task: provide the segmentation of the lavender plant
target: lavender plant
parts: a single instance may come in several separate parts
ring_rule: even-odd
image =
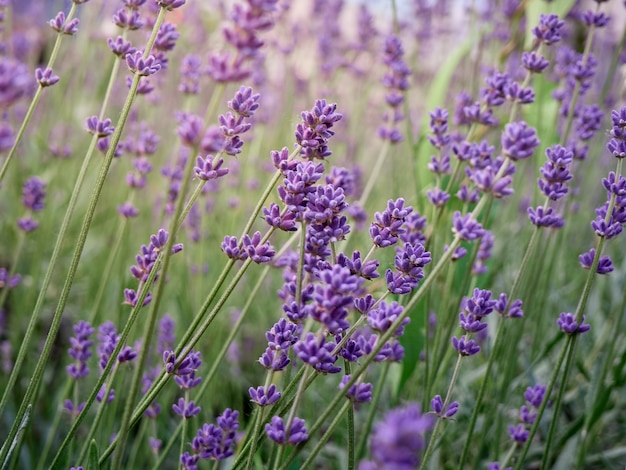
[[[626,184],[621,163],[626,156],[625,3],[587,0],[576,2],[347,2],[328,0],[203,2],[179,0],[72,1],[69,9],[53,12],[46,1],[0,3],[0,392],[0,467],[5,468],[275,468],[400,469],[439,468],[605,468],[618,465],[623,456],[626,372],[623,226],[626,222]]]

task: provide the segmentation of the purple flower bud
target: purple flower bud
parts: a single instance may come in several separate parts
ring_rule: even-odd
[[[556,14],[541,14],[539,24],[537,27],[533,28],[532,32],[538,42],[542,42],[549,46],[561,40],[560,34],[565,22],[560,20]]]
[[[153,75],[161,69],[161,64],[157,62],[156,58],[152,55],[150,55],[144,59],[142,51],[138,50],[133,53],[126,56],[126,63],[131,72],[137,75],[144,76]]]
[[[372,383],[356,383],[349,387],[349,388],[345,393],[346,397],[355,403],[366,403],[371,402],[372,398]],[[345,386],[351,378],[351,375],[347,375],[343,377],[339,387],[341,390],[345,389]]]
[[[507,124],[501,138],[503,152],[505,156],[515,161],[528,158],[532,155],[540,143],[536,136],[535,130],[524,122],[513,122]]]
[[[48,67],[44,70],[38,67],[35,72],[35,77],[38,82],[42,88],[55,85],[59,81],[59,77],[53,74],[52,68]]]
[[[453,226],[452,231],[463,240],[472,241],[482,237],[486,231],[482,227],[482,225],[472,218],[471,214],[466,214],[465,216],[461,216],[460,212],[456,211],[453,215]]]
[[[184,398],[179,398],[177,402],[172,407],[175,413],[184,418],[184,419],[188,419],[198,415],[201,410],[193,401],[186,402]]]
[[[453,346],[461,356],[469,356],[474,355],[480,351],[480,347],[476,343],[474,340],[468,340],[466,335],[460,338],[452,337],[452,342]]]
[[[107,42],[108,46],[113,53],[122,59],[125,59],[128,54],[133,54],[136,50],[129,41],[127,41],[121,36],[119,36],[114,40],[108,37]]]
[[[278,401],[281,397],[281,393],[277,390],[275,385],[271,384],[266,391],[265,387],[261,386],[256,388],[250,387],[249,392],[252,401],[260,406],[267,406],[272,405]]]
[[[289,430],[285,432],[285,424],[282,418],[278,416],[273,416],[271,422],[265,425],[265,430],[268,437],[278,444],[282,445],[286,444],[295,445],[308,440],[308,434],[306,429],[304,420],[296,417],[294,418]]]
[[[162,8],[167,9],[165,10],[171,11],[180,7],[186,3],[186,0],[155,0],[157,4],[158,5]]]
[[[38,177],[31,177],[25,181],[22,190],[22,202],[25,207],[35,212],[41,211],[44,207],[44,202],[46,184]]]
[[[591,269],[596,254],[596,250],[593,248],[586,252],[580,255],[578,259],[582,267],[586,269]],[[611,258],[607,256],[602,256],[599,261],[596,272],[603,275],[612,272],[614,269]]]
[[[194,169],[196,176],[200,179],[206,181],[219,178],[225,176],[230,171],[226,168],[221,168],[224,162],[222,158],[218,159],[216,164],[214,166],[214,159],[213,155],[208,155],[205,157],[198,156],[196,160],[196,165]]]
[[[526,442],[530,433],[524,426],[522,423],[521,423],[516,426],[510,425],[508,429],[509,435],[515,442],[522,443]]]
[[[585,317],[583,314],[580,326],[575,319],[575,317],[572,313],[566,312],[568,313],[561,313],[557,319],[557,323],[560,329],[565,333],[569,335],[585,333],[590,329],[590,325],[584,323],[585,321]]]

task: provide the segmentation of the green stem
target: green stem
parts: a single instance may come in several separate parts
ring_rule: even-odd
[[[354,412],[354,406],[352,402],[348,399],[348,403],[343,406],[349,405],[347,412],[348,413],[347,420],[347,446],[348,466],[348,470],[354,470],[355,466],[355,447]],[[348,360],[344,360],[345,374],[350,376],[351,370],[351,364]],[[339,414],[343,414],[343,409]]]
[[[61,418],[63,416],[64,412],[63,406],[58,406],[52,425],[49,430],[42,452],[37,465],[37,470],[44,470],[45,461],[51,448],[58,431]],[[65,397],[69,395],[74,379],[68,375],[61,397]]]
[[[351,400],[346,400],[344,406],[340,409],[335,418],[320,438],[318,442],[300,468],[304,470],[310,467],[314,460],[331,436],[334,430],[337,428],[346,412],[348,412],[353,406]],[[281,467],[281,470],[288,470],[290,461]],[[296,454],[295,451],[292,455]]]
[[[88,209],[85,215],[79,236],[76,241],[75,248],[71,263],[49,331],[42,352],[39,357],[35,370],[25,393],[14,423],[9,433],[7,441],[12,441],[16,434],[27,407],[35,397],[35,391],[41,380],[59,328],[61,323],[62,316],[82,253],[87,236],[106,177],[125,124],[137,90],[140,77],[135,75],[115,131],[112,136],[110,147],[104,160],[93,190]],[[0,453],[0,461],[6,456]]]
[[[40,83],[30,104],[27,112],[22,122],[17,134],[14,142],[0,171],[0,183],[5,175],[9,165],[16,152],[17,148],[21,142],[25,131],[31,119],[41,97],[44,87]],[[47,64],[47,68],[52,68],[53,66],[59,51],[63,35],[63,33],[58,32],[49,60]],[[77,7],[77,3],[72,3],[72,5],[66,19],[66,25],[74,15]]]
[[[388,360],[383,365],[380,377],[376,384],[366,421],[363,427],[357,448],[356,457],[358,461],[365,456],[365,450],[379,402],[382,397],[382,394],[391,363]]]
[[[541,468],[549,468],[547,466],[551,450],[551,444],[553,440],[557,425],[559,421],[558,417],[560,408],[565,391],[568,376],[572,366],[575,355],[575,346],[577,339],[577,335],[573,335],[571,341],[569,341],[569,348],[565,365],[565,368],[554,407],[553,417],[550,424],[544,447]]]
[[[385,140],[378,157],[375,163],[369,178],[358,202],[358,205],[363,208],[374,186],[376,180],[380,177],[380,173],[382,169],[384,163],[389,153],[390,147],[389,141]]]

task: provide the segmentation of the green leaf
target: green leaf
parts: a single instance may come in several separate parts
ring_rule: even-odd
[[[416,307],[414,311],[410,313],[410,322],[405,328],[405,334],[400,338],[400,342],[405,351],[405,356],[402,362],[402,368],[395,395],[396,397],[401,392],[404,386],[410,378],[419,364],[420,354],[424,347],[424,333],[423,328],[425,323],[425,319],[427,315],[426,302],[420,302]]]
[[[19,442],[22,435],[28,425],[30,419],[30,415],[32,410],[32,406],[33,405],[29,404],[26,410],[19,427],[14,439],[11,443],[9,450],[1,468],[4,470],[8,465],[11,461],[12,454],[16,447]],[[5,440],[3,447],[9,444]]]
[[[89,449],[89,454],[87,470],[99,470],[99,454],[96,443],[95,439],[92,439]]]
[[[571,9],[575,2],[575,0],[560,0],[557,2],[548,2],[541,0],[532,0],[527,3],[526,12],[526,16],[525,49],[528,50],[531,48],[533,40],[532,29],[538,25],[539,19],[541,14],[547,14],[551,13],[556,14],[562,19]]]

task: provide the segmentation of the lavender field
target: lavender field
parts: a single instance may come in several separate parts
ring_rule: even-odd
[[[445,469],[620,469],[626,466],[626,243],[626,180],[622,175],[626,143],[626,0],[517,0],[352,0],[0,0],[0,469],[305,469],[374,470]]]

